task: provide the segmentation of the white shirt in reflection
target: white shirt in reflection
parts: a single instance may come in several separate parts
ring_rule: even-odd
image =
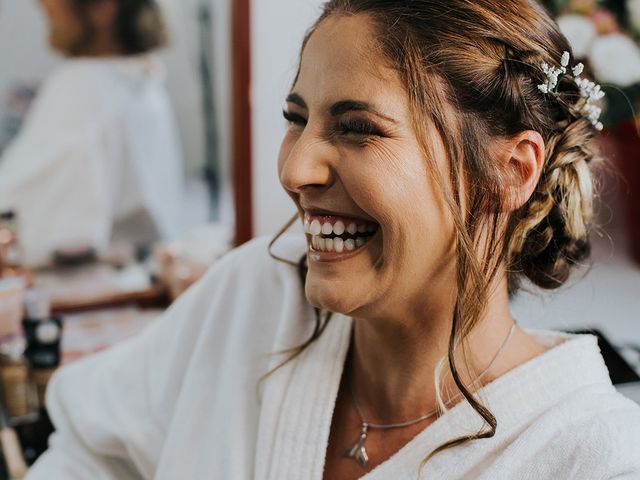
[[[14,210],[18,215],[20,237],[26,264],[32,266],[48,262],[54,249],[85,242],[100,251],[113,239],[143,242],[174,236],[179,230],[179,211],[182,204],[183,184],[183,162],[174,117],[164,85],[165,72],[162,64],[153,55],[127,58],[95,59],[86,58],[66,60],[45,82],[19,135],[0,158],[0,210]]]

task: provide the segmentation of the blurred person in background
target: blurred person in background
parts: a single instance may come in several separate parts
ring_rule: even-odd
[[[160,8],[154,0],[39,0],[48,22],[50,47],[65,56],[65,60],[45,81],[21,132],[0,159],[0,210],[12,210],[17,213],[25,263],[32,266],[49,263],[55,251],[79,248],[101,252],[113,239],[141,243],[172,236],[177,232],[183,185],[183,161],[174,117],[164,85],[165,72],[162,63],[151,53],[167,44],[166,29]]]

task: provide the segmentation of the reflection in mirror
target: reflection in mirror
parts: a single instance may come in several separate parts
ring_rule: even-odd
[[[102,0],[42,0],[38,2],[3,2],[0,8],[0,156],[0,212],[13,211],[12,221],[19,235],[23,263],[31,268],[50,264],[53,259],[85,259],[103,255],[115,243],[127,243],[137,248],[150,246],[161,239],[174,240],[195,227],[212,221],[229,226],[233,218],[228,177],[227,87],[227,2],[204,1]],[[223,234],[222,244],[228,241],[228,233]]]

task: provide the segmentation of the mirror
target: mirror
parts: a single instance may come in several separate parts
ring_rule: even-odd
[[[2,189],[12,189],[10,177],[18,184],[25,175],[32,175],[29,187],[44,194],[45,190],[59,188],[58,196],[64,191],[69,207],[87,202],[85,213],[73,211],[76,218],[65,218],[64,201],[44,200],[36,215],[18,221],[32,229],[40,244],[54,229],[46,222],[67,222],[66,231],[78,229],[50,247],[76,247],[70,240],[100,248],[106,240],[122,238],[142,243],[162,238],[174,238],[199,225],[213,222],[232,230],[235,220],[231,181],[231,92],[230,3],[226,0],[163,0],[159,1],[168,29],[168,45],[157,52],[157,63],[141,62],[138,52],[126,55],[80,49],[77,45],[64,50],[65,39],[55,35],[72,37],[78,17],[93,26],[94,39],[117,0],[42,0],[1,2],[0,7],[0,168],[5,179],[0,179],[0,210],[11,202],[2,198]],[[95,225],[86,231],[77,226],[82,214],[95,220]],[[40,263],[50,252],[40,252],[34,245],[34,264]],[[87,126],[94,121],[109,123],[108,127],[92,129]],[[19,138],[33,129],[27,146],[20,145]],[[102,189],[106,190],[103,198],[96,200],[89,194]],[[156,85],[141,95],[151,75]],[[146,14],[138,20],[148,29],[151,18]],[[89,169],[82,157],[102,164]],[[71,11],[81,4],[90,5],[80,14]],[[110,217],[110,221],[97,221],[98,211]],[[49,102],[37,112],[39,97]],[[46,90],[57,90],[53,99],[47,99]],[[102,136],[96,143],[86,139],[92,135]],[[17,170],[6,167],[10,161],[20,165]],[[41,169],[35,177],[28,169]],[[63,99],[65,89],[70,89],[68,99]],[[50,122],[51,128],[43,128],[43,122]],[[27,255],[31,255],[29,242],[27,238]],[[117,24],[121,12],[113,15]],[[56,157],[55,149],[65,150]],[[22,184],[19,191],[28,191]]]

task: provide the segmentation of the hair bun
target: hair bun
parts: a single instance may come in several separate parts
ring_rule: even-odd
[[[546,165],[534,194],[515,219],[517,223],[510,248],[511,267],[510,290],[514,292],[518,285],[518,276],[523,275],[536,285],[546,289],[558,288],[568,279],[572,266],[588,257],[590,250],[588,233],[593,217],[593,182],[589,165],[598,155],[594,140],[593,128],[587,119],[581,119],[568,124],[561,124],[561,129],[548,140]]]

